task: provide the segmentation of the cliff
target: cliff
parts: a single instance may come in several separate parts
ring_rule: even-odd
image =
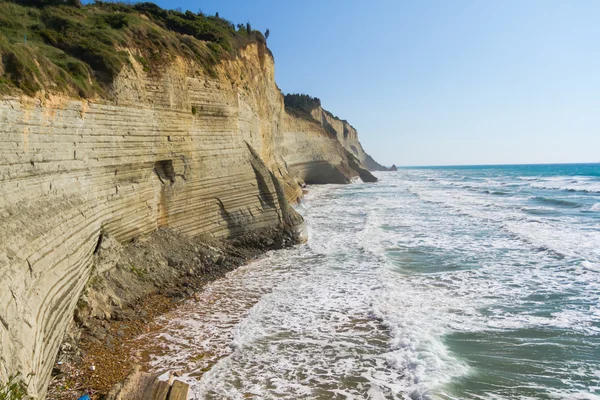
[[[356,159],[361,168],[365,168],[369,171],[387,171],[387,168],[379,164],[368,154],[364,150],[358,138],[358,132],[350,123],[335,116],[330,112],[322,108],[320,99],[303,94],[286,94],[285,100],[286,111],[295,117],[317,123],[331,138],[335,138],[347,152],[351,159]],[[373,177],[364,176],[368,180],[372,180]]]
[[[301,218],[288,204],[301,197],[303,183],[346,183],[360,176],[365,180],[375,180],[366,168],[376,166],[360,146],[355,129],[322,110],[315,110],[315,122],[286,113],[283,97],[274,80],[274,61],[264,42],[258,41],[243,45],[233,57],[224,57],[208,71],[193,58],[178,55],[149,72],[138,48],[119,48],[120,55],[128,60],[103,92],[84,99],[64,91],[54,90],[50,83],[39,81],[40,89],[27,95],[18,89],[1,97],[0,112],[0,256],[0,381],[16,373],[27,377],[29,395],[43,399],[60,343],[89,277],[101,277],[106,271],[95,268],[92,258],[106,236],[123,243],[165,227],[190,237],[205,235],[217,238],[234,237],[265,229],[295,241],[305,240]],[[335,137],[325,130],[324,122],[335,128]]]
[[[318,121],[326,130],[332,134],[335,132],[335,136],[345,149],[357,158],[364,167],[371,171],[384,171],[388,169],[378,163],[368,154],[364,150],[358,138],[358,132],[347,120],[341,120],[328,111],[320,107],[316,107],[311,113],[314,119]]]

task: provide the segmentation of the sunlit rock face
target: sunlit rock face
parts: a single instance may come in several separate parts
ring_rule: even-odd
[[[27,377],[29,394],[43,399],[58,349],[79,298],[92,271],[92,258],[103,233],[123,242],[165,226],[189,236],[204,234],[226,238],[262,228],[276,228],[302,240],[302,218],[287,204],[301,197],[303,183],[345,183],[365,173],[367,158],[353,130],[347,123],[324,116],[342,134],[333,136],[320,124],[291,116],[284,111],[283,98],[274,80],[274,62],[263,45],[254,43],[241,50],[239,57],[222,62],[211,77],[189,60],[178,59],[162,71],[148,75],[132,56],[131,66],[122,71],[109,95],[89,101],[42,93],[38,98],[5,96],[0,104],[0,278],[0,379],[18,372]]]

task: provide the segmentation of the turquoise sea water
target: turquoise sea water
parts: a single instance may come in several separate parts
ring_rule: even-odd
[[[438,168],[402,171],[407,192],[416,197],[412,225],[393,228],[395,232],[404,232],[405,238],[386,250],[389,260],[420,287],[441,285],[444,295],[464,305],[442,311],[441,318],[445,326],[441,341],[453,357],[466,367],[465,373],[454,377],[435,391],[443,398],[600,398],[600,164],[556,165]],[[420,234],[428,237],[423,241],[413,239]],[[407,256],[411,251],[420,254],[415,257]],[[431,231],[433,220],[437,226]]]
[[[239,398],[410,399],[600,399],[600,164],[542,165],[409,168],[378,174],[379,183],[313,187],[299,208],[309,227],[309,244],[274,252],[210,285],[199,297],[165,318],[162,328],[148,336],[167,351],[153,359],[156,370],[183,369],[197,399]]]

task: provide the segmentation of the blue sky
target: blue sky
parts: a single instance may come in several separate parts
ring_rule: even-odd
[[[215,13],[236,23],[250,21],[254,29],[270,29],[269,45],[275,56],[277,82],[283,92],[300,92],[319,97],[327,110],[350,121],[358,130],[363,147],[383,164],[422,165],[569,162],[599,162],[600,155],[600,1],[518,0],[411,0],[353,0],[301,1],[257,0],[220,1],[158,0],[158,4],[164,7]]]

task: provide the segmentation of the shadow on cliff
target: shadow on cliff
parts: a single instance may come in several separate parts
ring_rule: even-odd
[[[289,235],[291,240],[298,242],[306,242],[306,237],[304,227],[304,221],[301,215],[291,207],[286,197],[284,188],[282,184],[272,171],[269,170],[263,161],[250,144],[246,143],[251,155],[250,161],[255,174],[259,190],[261,204],[279,211],[280,220],[280,224],[285,233]]]

